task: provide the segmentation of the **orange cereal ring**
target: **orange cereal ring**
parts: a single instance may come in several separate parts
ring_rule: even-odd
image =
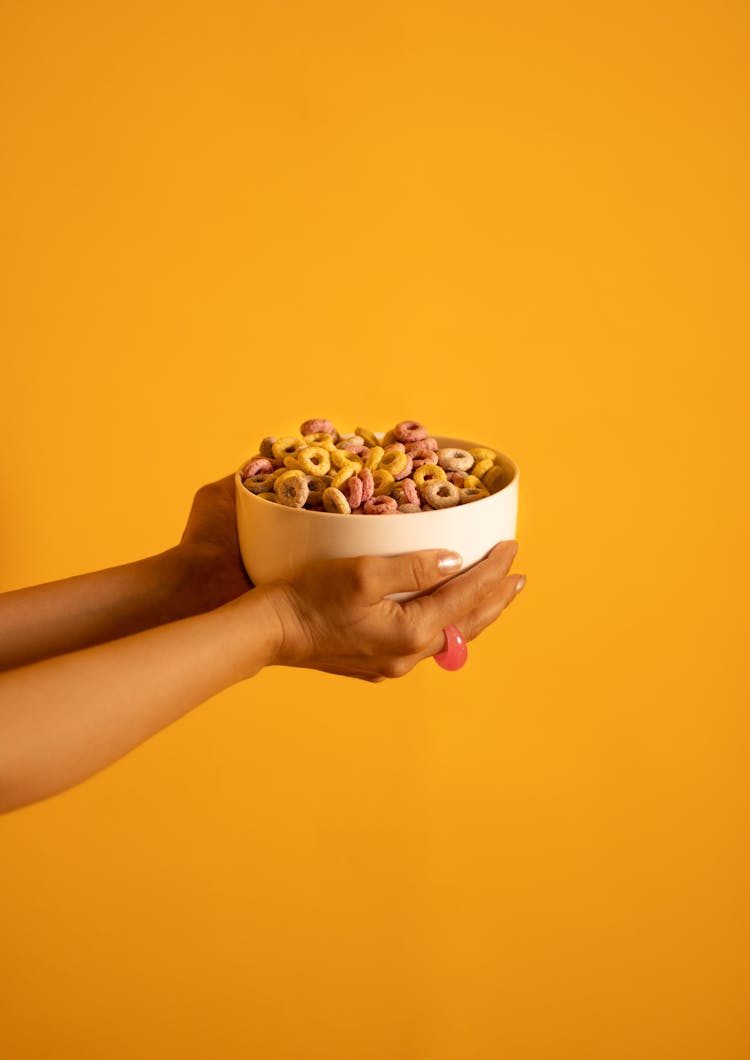
[[[259,446],[259,451],[262,456],[268,459],[272,459],[273,457],[272,446],[276,440],[276,436],[268,436],[263,438]]]
[[[423,487],[421,491],[422,498],[434,509],[441,509],[455,506],[460,503],[460,493],[457,487],[446,480],[447,481],[428,481]]]
[[[355,427],[355,434],[363,438],[364,444],[371,448],[380,444],[374,432],[362,427]]]
[[[283,461],[286,456],[293,455],[297,450],[305,444],[303,438],[299,436],[285,436],[277,439],[272,446],[273,457],[278,460]]]
[[[366,466],[361,469],[358,475],[363,485],[362,503],[368,500],[374,493],[374,489],[373,472]]]
[[[241,477],[244,479],[261,474],[269,474],[273,469],[272,465],[269,459],[262,457],[256,457],[246,463],[241,472]]]
[[[256,474],[245,479],[243,484],[251,493],[256,494],[272,491],[275,481],[272,475],[268,474]]]
[[[463,504],[473,502],[489,496],[489,492],[487,489],[480,487],[465,487],[459,489],[460,499],[460,503]]]
[[[470,453],[476,462],[486,459],[494,461],[496,457],[496,452],[488,447],[476,447],[469,450]]]
[[[423,463],[412,475],[414,481],[418,488],[422,487],[430,481],[447,481],[447,477],[445,471],[438,465],[434,463]]]
[[[413,442],[421,440],[427,437],[427,429],[421,424],[415,421],[402,421],[393,428],[394,440],[402,442]]]
[[[364,513],[368,515],[394,514],[398,508],[397,502],[393,497],[385,495],[377,495],[370,498],[364,505]]]
[[[358,473],[360,467],[356,463],[350,462],[339,469],[333,478],[330,486],[340,491],[343,484],[353,475]]]
[[[380,468],[372,472],[373,480],[373,496],[390,495],[394,482],[394,477],[388,470]]]
[[[330,469],[330,453],[325,449],[318,446],[308,446],[297,451],[297,459],[300,467],[307,475],[325,475]]]
[[[351,509],[347,500],[343,493],[336,487],[330,486],[325,489],[323,493],[323,504],[326,512],[340,514],[350,514]]]
[[[371,447],[365,462],[365,466],[371,471],[375,471],[379,466],[384,453],[384,448],[376,444],[372,449]]]
[[[416,503],[403,503],[398,506],[397,512],[406,514],[422,512],[421,504]]]
[[[337,433],[333,423],[326,419],[319,418],[306,420],[300,427],[300,435],[304,436],[310,434],[323,433],[328,434],[333,436]]]
[[[470,474],[465,477],[464,483],[463,481],[462,486],[465,488],[477,488],[482,487],[482,480],[477,477],[473,474]]]
[[[277,493],[280,487],[284,482],[284,481],[290,477],[305,477],[303,472],[298,469],[285,469],[274,479],[274,489]]]
[[[482,485],[493,494],[497,492],[505,486],[507,477],[505,468],[499,465],[495,465],[487,471],[482,481]]]
[[[363,484],[358,475],[352,475],[344,484],[342,491],[350,506],[351,510],[356,510],[361,506],[363,497]]]
[[[475,463],[472,469],[472,474],[481,480],[493,465],[493,460],[486,458]]]
[[[460,471],[466,472],[473,467],[474,459],[468,451],[458,448],[443,448],[437,450],[437,463],[447,471],[455,472]]]
[[[303,508],[308,498],[309,491],[307,477],[301,474],[293,474],[289,477],[284,477],[281,486],[277,484],[276,493],[278,503],[293,508]]]
[[[394,479],[400,477],[401,473],[406,473],[407,464],[411,468],[411,462],[406,453],[396,449],[392,449],[384,453],[378,466],[378,470],[386,470],[392,474]]]

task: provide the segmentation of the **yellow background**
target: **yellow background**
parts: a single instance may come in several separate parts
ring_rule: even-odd
[[[29,3],[0,9],[2,454],[1,588],[13,588],[151,555],[177,541],[195,488],[231,470],[265,436],[316,415],[383,428],[412,415],[435,431],[479,439],[511,453],[522,467],[518,568],[530,577],[522,598],[471,648],[468,668],[452,676],[427,663],[402,680],[372,687],[316,673],[272,670],[226,692],[77,790],[0,820],[0,1051],[11,1060],[236,1060],[732,1060],[750,1055],[745,954],[747,635],[747,324],[741,309],[747,240],[747,8],[739,2],[518,4],[482,2]]]

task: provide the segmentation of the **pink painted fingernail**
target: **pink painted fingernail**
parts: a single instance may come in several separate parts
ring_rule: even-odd
[[[439,571],[445,573],[456,571],[461,567],[463,562],[462,558],[459,554],[452,552],[445,552],[439,555],[437,565]]]
[[[521,592],[525,585],[527,580],[526,575],[522,574],[519,578],[516,584],[515,589],[515,593],[516,595]]]

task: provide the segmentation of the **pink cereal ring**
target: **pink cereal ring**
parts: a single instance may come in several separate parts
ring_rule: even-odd
[[[385,451],[390,451],[397,450],[402,452],[406,452],[407,448],[405,444],[401,442],[393,442],[383,447]]]
[[[406,452],[412,456],[412,459],[429,459],[430,461],[434,460],[434,455],[435,451],[424,445],[424,443],[420,441],[420,442],[411,443],[406,446]]]
[[[362,504],[366,503],[373,495],[374,491],[374,481],[372,472],[368,467],[363,467],[359,473],[358,477],[362,483],[363,490],[362,497]]]
[[[366,445],[354,444],[348,444],[345,448],[344,452],[349,452],[361,457],[365,461],[369,453],[370,449]]]
[[[437,441],[434,437],[428,437],[422,438],[421,443],[424,447],[429,449],[436,452],[439,447]]]
[[[342,491],[346,498],[352,511],[357,509],[362,505],[363,489],[363,485],[362,480],[356,475],[352,475],[343,485]]]
[[[368,515],[394,514],[398,509],[397,501],[392,497],[387,495],[372,496],[364,505],[364,512]]]
[[[244,479],[261,474],[267,474],[274,470],[272,462],[268,459],[264,457],[257,457],[246,464],[242,469],[241,476]]]
[[[398,441],[406,443],[419,441],[427,437],[427,429],[421,424],[415,421],[400,421],[393,429],[394,438]]]
[[[403,502],[409,504],[420,504],[420,499],[416,484],[411,478],[407,477],[400,481],[400,487],[403,498]]]
[[[323,433],[335,435],[335,428],[332,422],[326,419],[319,418],[306,421],[300,426],[300,433],[303,437],[308,434]]]
[[[447,472],[447,480],[457,486],[459,489],[462,488],[467,477],[467,473],[462,471]]]
[[[434,456],[432,456],[428,460],[427,458],[413,459],[412,466],[412,472],[416,471],[420,466],[427,464],[434,464]]]
[[[394,480],[398,482],[402,481],[411,474],[413,468],[413,464],[411,456],[405,453],[406,463],[403,469],[397,473],[394,471],[390,472],[394,475]]]

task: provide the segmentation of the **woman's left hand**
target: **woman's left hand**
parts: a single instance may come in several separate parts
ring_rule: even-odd
[[[242,563],[237,535],[234,474],[201,487],[195,495],[186,526],[178,550],[186,562],[191,577],[202,579],[202,589],[206,595],[206,609],[217,607],[243,594],[253,587]]]

